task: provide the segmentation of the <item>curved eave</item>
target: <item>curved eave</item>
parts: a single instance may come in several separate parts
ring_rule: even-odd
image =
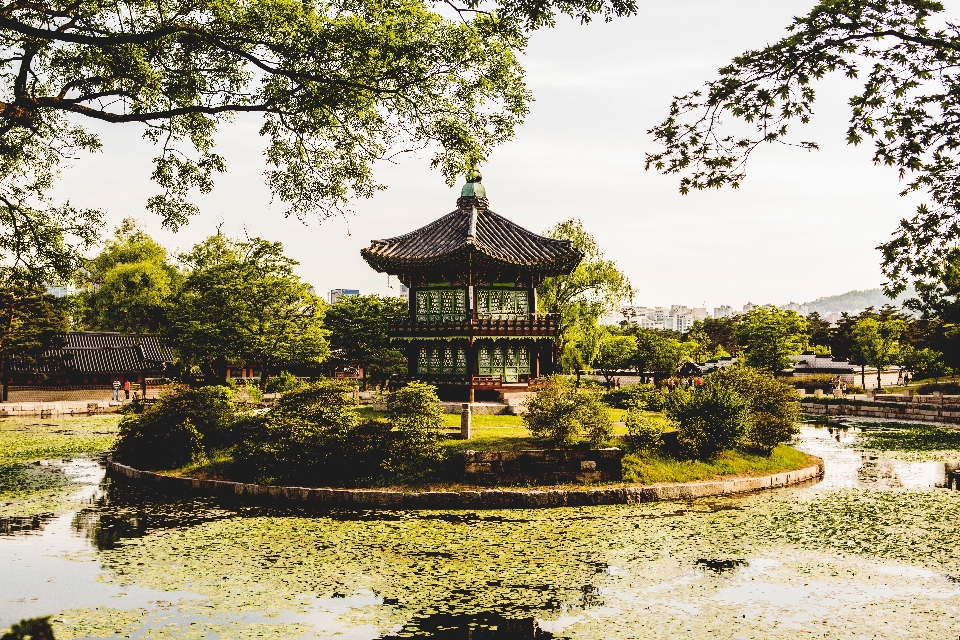
[[[579,250],[573,249],[576,253],[565,259],[539,263],[506,260],[499,256],[490,255],[477,246],[462,247],[453,251],[422,258],[401,258],[393,256],[384,256],[375,252],[373,246],[361,250],[362,257],[376,271],[393,275],[398,275],[412,271],[426,269],[457,260],[466,265],[471,254],[476,266],[482,265],[535,272],[548,276],[554,276],[567,274],[577,267],[582,259],[582,255]]]

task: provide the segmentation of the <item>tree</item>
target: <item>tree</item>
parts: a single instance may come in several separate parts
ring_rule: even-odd
[[[140,0],[7,2],[0,9],[0,248],[21,259],[36,258],[48,253],[35,230],[42,227],[77,233],[82,240],[96,227],[100,214],[50,202],[45,195],[65,159],[103,147],[99,137],[83,127],[86,122],[143,125],[144,136],[159,147],[152,176],[161,191],[146,202],[172,229],[183,225],[198,210],[189,200],[189,190],[211,191],[214,175],[226,167],[214,144],[217,126],[241,113],[260,117],[260,134],[267,140],[265,177],[275,197],[288,204],[287,214],[329,216],[342,211],[352,196],[369,197],[379,189],[371,168],[379,160],[407,151],[431,148],[432,162],[450,181],[470,162],[482,159],[496,145],[511,138],[531,99],[518,60],[531,31],[552,25],[559,12],[586,21],[599,14],[607,18],[635,13],[633,0],[554,0],[444,3],[458,15],[442,15],[433,3],[421,0],[341,2],[293,1],[181,0],[159,3]]]
[[[568,240],[585,255],[574,271],[567,275],[546,278],[537,290],[537,305],[539,313],[556,313],[559,317],[557,333],[558,353],[563,355],[570,330],[576,325],[584,327],[596,325],[603,315],[616,309],[620,303],[632,297],[633,290],[627,277],[612,260],[606,260],[594,237],[584,229],[582,223],[575,218],[560,223],[544,232],[548,237]]]
[[[139,333],[159,332],[165,324],[166,306],[181,284],[182,276],[177,268],[169,262],[166,249],[141,229],[133,219],[127,217],[116,230],[113,238],[106,243],[103,249],[86,267],[87,291],[78,295],[84,298],[86,310],[84,324],[91,329]]]
[[[917,297],[906,302],[905,306],[920,312],[922,320],[935,326],[928,327],[931,344],[923,346],[932,347],[943,353],[945,364],[955,369],[960,369],[960,248],[956,248],[949,252],[944,260],[932,270],[936,277],[916,284]]]
[[[325,325],[330,331],[330,345],[336,356],[345,361],[359,364],[362,368],[365,388],[369,369],[374,369],[375,377],[381,379],[402,367],[404,361],[402,353],[391,347],[387,333],[387,322],[389,317],[407,315],[408,303],[404,298],[373,295],[341,297],[336,304],[329,307],[325,317]]]
[[[855,349],[865,363],[877,368],[877,389],[881,388],[881,374],[885,368],[897,361],[900,354],[900,344],[899,339],[905,328],[905,322],[899,318],[865,317],[858,320],[853,329],[853,333]]]
[[[645,329],[639,329],[635,338],[636,342],[636,352],[635,361],[637,370],[642,376],[647,372],[652,372],[656,381],[673,375],[684,361],[684,349],[681,342],[677,339],[664,336],[660,331]]]
[[[738,353],[739,347],[737,340],[737,330],[738,316],[715,318],[708,317],[700,321],[695,321],[695,326],[699,322],[708,341],[708,349],[714,354],[721,352],[734,355]]]
[[[0,375],[2,379],[2,401],[7,402],[10,378],[14,368],[24,371],[39,371],[62,364],[49,355],[49,350],[63,346],[67,322],[65,315],[55,306],[53,297],[45,293],[41,287],[9,282],[0,285]]]
[[[823,319],[818,312],[814,311],[806,316],[809,346],[812,348],[821,347],[829,347],[832,339],[831,323]]]
[[[955,89],[960,76],[960,28],[947,21],[942,28],[929,25],[927,20],[946,9],[941,2],[921,0],[839,0],[818,3],[807,15],[794,19],[785,38],[760,50],[747,51],[719,70],[720,78],[706,83],[706,89],[674,98],[668,118],[650,131],[665,150],[647,155],[646,166],[665,173],[682,173],[680,191],[740,185],[749,156],[762,143],[792,144],[809,150],[818,148],[814,142],[790,142],[789,124],[809,122],[816,97],[813,83],[834,72],[858,79],[863,71],[862,90],[850,99],[851,116],[846,138],[850,145],[872,140],[874,163],[897,167],[900,177],[908,181],[902,193],[926,190],[931,204],[921,204],[912,218],[902,220],[892,240],[881,245],[887,293],[900,293],[910,279],[923,280],[936,275],[933,271],[960,238],[960,144],[960,94]],[[723,121],[727,114],[755,129],[753,135],[742,135],[727,129]]]
[[[284,256],[281,244],[254,238],[243,241],[233,240],[217,234],[197,245],[180,259],[189,267],[181,292],[169,307],[167,337],[186,363],[199,366],[209,382],[225,383],[230,363],[246,363],[258,365],[262,372],[260,384],[265,389],[270,375],[291,362],[319,365],[329,354],[328,331],[322,327],[326,306],[293,272],[296,261]]]
[[[789,356],[801,353],[805,345],[807,326],[805,319],[794,311],[783,310],[770,306],[760,306],[752,309],[739,316],[738,339],[741,345],[745,363],[755,368],[775,374],[791,365]]]
[[[575,374],[579,385],[582,370],[591,370],[599,354],[600,345],[605,333],[595,317],[591,315],[582,315],[577,317],[575,323],[567,328],[565,339],[561,348],[560,357],[560,364],[563,371]]]
[[[601,339],[598,351],[598,355],[594,362],[594,366],[604,377],[608,386],[610,386],[615,373],[632,366],[636,359],[637,349],[636,339],[632,336],[607,335]]]

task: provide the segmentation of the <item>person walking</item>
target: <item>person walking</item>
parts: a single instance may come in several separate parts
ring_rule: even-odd
[[[119,401],[119,396],[121,385],[120,380],[114,377],[112,384],[112,395],[111,400],[115,401]]]
[[[123,388],[125,393],[125,399],[130,401],[131,384],[129,379],[125,379],[123,384]]]

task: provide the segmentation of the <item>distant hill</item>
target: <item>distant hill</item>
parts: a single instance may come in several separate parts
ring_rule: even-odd
[[[855,313],[871,306],[879,309],[885,304],[891,304],[897,306],[901,306],[904,300],[913,297],[917,294],[913,288],[909,288],[902,294],[894,300],[885,296],[881,288],[863,290],[855,290],[836,295],[821,297],[806,303],[810,310],[823,314],[833,312],[841,312]]]

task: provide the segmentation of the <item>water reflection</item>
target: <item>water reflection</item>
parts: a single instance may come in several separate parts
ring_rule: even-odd
[[[505,617],[497,613],[485,613],[477,615],[464,615],[436,614],[412,620],[406,624],[399,633],[382,636],[383,640],[396,640],[400,638],[419,637],[430,637],[445,640],[537,640],[553,638],[553,634],[541,629],[536,618],[530,617],[513,619]]]
[[[0,628],[17,619],[75,609],[74,618],[98,619],[93,611],[120,610],[138,612],[122,633],[133,638],[170,637],[241,637],[240,627],[277,638],[339,637],[360,639],[415,637],[487,639],[573,637],[737,637],[792,638],[812,633],[834,637],[946,637],[960,604],[960,558],[934,534],[911,533],[910,527],[951,529],[960,510],[956,494],[932,491],[934,463],[892,461],[850,448],[856,432],[846,427],[803,427],[803,449],[825,458],[827,476],[821,485],[726,499],[663,504],[499,512],[327,512],[296,508],[270,509],[205,498],[187,499],[105,479],[78,512],[49,521],[41,535],[0,538],[0,563],[17,584],[0,584]],[[109,637],[121,627],[111,618],[98,629]]]

